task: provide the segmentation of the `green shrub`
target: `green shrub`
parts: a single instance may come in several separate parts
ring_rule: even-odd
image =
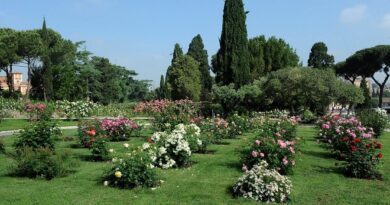
[[[146,152],[138,151],[134,151],[131,155],[124,159],[113,160],[114,164],[111,169],[106,172],[103,177],[104,185],[109,186],[117,187],[125,189],[129,189],[137,187],[153,187],[158,185],[157,176],[153,163],[149,156]]]
[[[29,147],[33,149],[44,148],[48,148],[52,150],[54,150],[54,140],[59,138],[61,134],[61,130],[57,127],[55,123],[47,121],[38,121],[30,126],[21,131],[21,132],[16,140],[14,144],[15,148],[18,150],[25,147]]]
[[[5,153],[5,146],[3,140],[0,139],[0,153]]]
[[[65,176],[72,171],[72,170],[76,165],[71,159],[71,155],[69,151],[62,154],[55,155],[51,149],[47,148],[40,148],[36,149],[28,148],[23,148],[13,157],[16,163],[11,169],[10,174],[14,176],[34,178],[43,178],[49,180],[55,177],[60,176]]]
[[[92,156],[93,160],[102,161],[107,160],[109,157],[109,153],[108,151],[106,141],[107,143],[107,139],[103,137],[98,137],[92,144],[91,148]]]
[[[90,148],[92,145],[96,137],[99,136],[103,135],[104,131],[100,128],[100,122],[97,120],[82,120],[84,121],[79,121],[78,126],[78,135],[80,143],[84,148]]]
[[[374,135],[377,139],[382,134],[388,123],[387,115],[385,111],[383,114],[383,111],[379,110],[371,110],[368,109],[360,111],[357,114],[358,119],[360,120],[363,126],[373,128],[375,134]]]

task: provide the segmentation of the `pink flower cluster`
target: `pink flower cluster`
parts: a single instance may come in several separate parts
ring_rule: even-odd
[[[138,103],[134,109],[134,111],[140,113],[140,112],[153,113],[160,113],[170,106],[180,106],[193,105],[193,101],[186,99],[179,100],[173,101],[165,99],[161,99],[163,100],[155,100],[142,102]]]
[[[218,117],[214,119],[214,123],[216,127],[221,128],[228,128],[229,124],[227,121],[222,118],[218,118]]]
[[[37,112],[44,111],[46,109],[46,105],[42,103],[37,103],[35,104],[31,103],[27,103],[25,106],[25,111],[28,112],[32,112],[39,111]]]
[[[110,133],[114,133],[124,129],[124,128],[137,129],[138,127],[138,125],[133,121],[126,118],[121,118],[117,119],[104,119],[101,123],[101,128],[106,131]]]

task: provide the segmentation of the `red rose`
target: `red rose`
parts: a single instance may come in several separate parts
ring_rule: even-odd
[[[371,142],[370,144],[367,144],[366,146],[367,148],[371,148],[372,146]]]
[[[357,147],[355,146],[351,146],[351,151],[353,152],[357,150]]]
[[[378,153],[377,156],[377,158],[382,158],[383,157],[382,153]]]
[[[354,141],[356,143],[360,143],[361,141],[361,139],[359,138],[355,138]]]
[[[382,144],[378,143],[378,145],[377,143],[375,148],[377,149],[381,149],[382,148]]]

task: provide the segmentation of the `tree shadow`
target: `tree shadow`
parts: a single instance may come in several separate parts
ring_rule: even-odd
[[[326,152],[310,151],[301,151],[302,154],[309,155],[319,158],[328,159],[333,158],[333,155],[330,153]]]
[[[330,173],[334,173],[343,175],[343,171],[341,167],[328,167],[316,165],[313,165],[313,169],[316,171],[320,173],[324,173],[326,174]]]

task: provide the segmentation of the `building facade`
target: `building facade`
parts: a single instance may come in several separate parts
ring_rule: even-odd
[[[23,95],[25,95],[27,92],[28,83],[25,81],[23,81],[23,77],[22,73],[14,72],[16,73],[12,73],[12,80],[14,88],[15,91],[19,92]],[[9,90],[9,88],[7,82],[7,77],[5,76],[0,76],[0,88],[4,90]]]

